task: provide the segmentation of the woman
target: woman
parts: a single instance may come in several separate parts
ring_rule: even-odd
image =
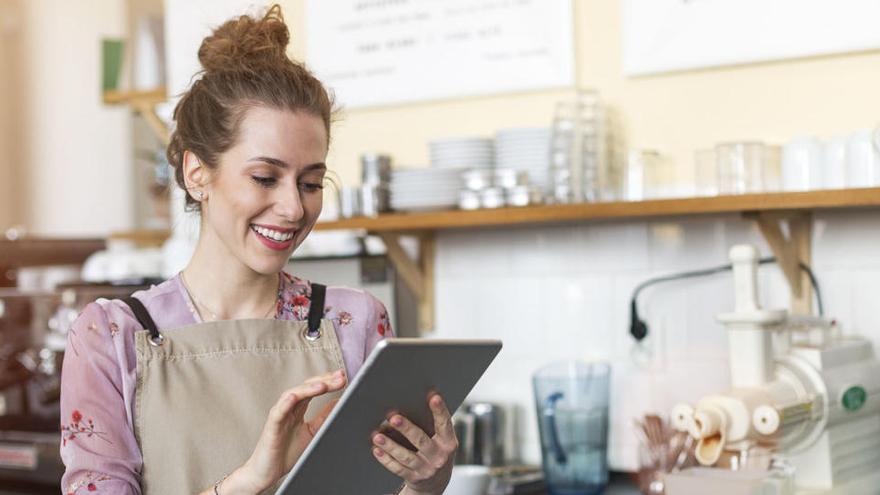
[[[332,103],[320,81],[285,55],[289,34],[277,4],[260,19],[245,16],[225,23],[203,41],[198,54],[204,70],[178,104],[168,157],[178,182],[187,192],[187,206],[201,213],[198,247],[186,268],[172,279],[124,300],[100,300],[87,306],[71,330],[63,370],[61,407],[65,493],[254,494],[276,487],[293,465],[329,413],[348,378],[355,374],[376,342],[392,334],[383,304],[364,291],[325,287],[290,276],[282,271],[292,252],[312,230],[321,210]],[[436,393],[427,401],[435,417],[435,434],[431,437],[398,414],[389,422],[419,450],[414,454],[381,433],[373,436],[373,457],[406,482],[402,494],[441,494],[449,480],[456,443],[448,409]]]

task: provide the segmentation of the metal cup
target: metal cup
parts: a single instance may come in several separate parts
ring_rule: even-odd
[[[362,179],[362,184],[367,185],[386,185],[390,183],[391,173],[391,158],[388,154],[374,153],[366,153],[361,155]]]
[[[455,459],[455,464],[464,464],[469,465],[474,463],[475,435],[475,419],[474,415],[466,410],[466,406],[464,406],[453,415],[453,424],[456,436],[458,439],[459,444]]]
[[[339,192],[339,210],[341,218],[350,218],[362,215],[361,202],[361,187],[355,187],[347,186],[341,188]]]
[[[474,464],[479,464],[487,466],[499,466],[504,465],[505,421],[504,411],[500,405],[486,402],[471,403],[467,411],[473,415],[475,427],[474,432],[475,436],[474,447]]]

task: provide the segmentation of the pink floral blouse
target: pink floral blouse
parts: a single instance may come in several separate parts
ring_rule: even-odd
[[[141,494],[140,479],[142,456],[134,436],[136,365],[134,332],[142,329],[128,306],[118,300],[101,299],[87,306],[70,329],[62,373],[61,416],[61,455],[66,469],[61,483],[65,494],[103,493],[112,494]],[[384,304],[362,290],[329,287],[326,294],[325,317],[334,323],[348,376],[353,377],[377,342],[393,334]],[[193,324],[201,321],[178,275],[150,289],[135,294],[144,304],[160,330]],[[275,317],[284,320],[304,320],[308,318],[310,286],[308,282],[284,273],[280,287]]]

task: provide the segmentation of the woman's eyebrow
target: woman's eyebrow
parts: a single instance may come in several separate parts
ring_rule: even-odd
[[[258,156],[250,159],[247,161],[257,161],[266,163],[280,168],[285,169],[289,168],[288,163],[282,160],[276,158],[264,156]],[[303,171],[310,171],[316,169],[326,169],[326,164],[322,162],[319,162],[308,165],[303,168]]]

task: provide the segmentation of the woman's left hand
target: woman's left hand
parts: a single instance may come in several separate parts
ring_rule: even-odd
[[[450,479],[456,451],[458,447],[458,440],[455,433],[450,412],[439,394],[432,394],[427,401],[434,417],[435,433],[431,438],[423,430],[401,415],[396,414],[389,418],[389,423],[405,437],[418,451],[414,452],[404,447],[382,433],[378,433],[373,436],[373,455],[386,469],[405,480],[407,488],[401,493],[417,495],[439,495],[443,493]]]

